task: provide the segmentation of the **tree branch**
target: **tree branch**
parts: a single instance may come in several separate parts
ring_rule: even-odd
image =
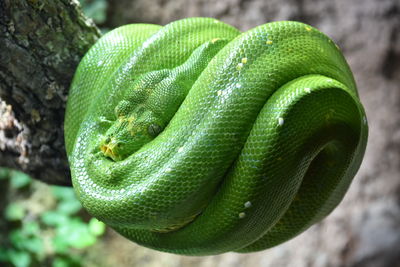
[[[29,174],[35,178],[51,184],[67,185],[71,184],[69,169],[64,147],[63,123],[65,106],[69,86],[78,63],[83,55],[100,36],[100,32],[90,19],[84,17],[76,0],[43,1],[31,0],[0,0],[0,165],[17,169]]]

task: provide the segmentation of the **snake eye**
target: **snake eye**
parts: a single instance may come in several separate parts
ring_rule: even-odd
[[[149,125],[147,130],[149,134],[153,137],[156,137],[161,131],[162,130],[160,125],[153,123]]]

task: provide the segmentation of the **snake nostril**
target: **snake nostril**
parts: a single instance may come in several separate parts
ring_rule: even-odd
[[[108,143],[106,144],[110,143],[111,139],[112,138],[108,137],[105,139],[105,143]]]

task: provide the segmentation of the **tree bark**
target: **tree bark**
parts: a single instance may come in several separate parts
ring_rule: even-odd
[[[33,177],[48,183],[62,185],[70,185],[71,181],[68,164],[64,147],[63,126],[65,105],[67,98],[68,88],[78,63],[83,55],[98,38],[101,34],[94,24],[83,15],[76,0],[62,0],[58,1],[46,0],[0,0],[0,166],[10,167],[28,173]]]

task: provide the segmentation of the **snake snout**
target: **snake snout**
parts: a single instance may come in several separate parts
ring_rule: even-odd
[[[120,142],[119,142],[112,138],[108,137],[102,142],[101,146],[100,144],[100,149],[104,156],[112,159],[115,161],[117,161],[119,157],[118,158],[117,148],[121,146]]]

